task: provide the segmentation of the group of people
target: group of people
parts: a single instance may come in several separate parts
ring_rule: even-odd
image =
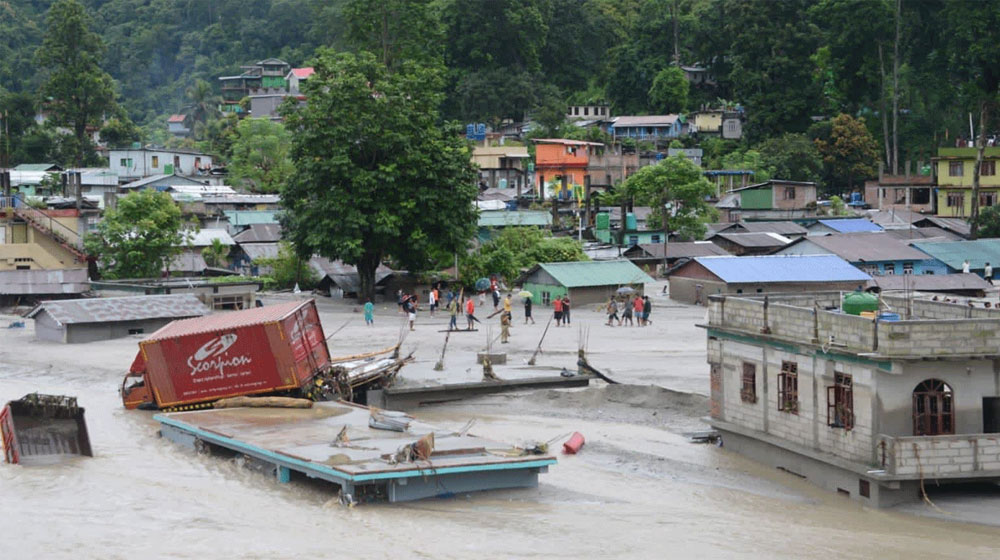
[[[623,302],[619,302],[615,297],[611,297],[606,307],[608,319],[606,325],[612,327],[616,321],[618,326],[622,326],[623,324],[642,327],[651,324],[649,318],[652,306],[648,296],[636,296],[630,300],[626,297]],[[619,318],[619,311],[621,311],[621,315]]]
[[[569,325],[571,321],[571,316],[570,301],[567,294],[561,298],[557,297],[551,301],[553,307],[554,313],[555,326],[558,327],[562,325]]]

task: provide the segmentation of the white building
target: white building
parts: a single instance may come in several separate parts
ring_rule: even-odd
[[[130,181],[156,175],[208,176],[212,165],[212,156],[192,150],[157,148],[136,148],[132,149],[110,149],[109,162],[111,170],[118,175],[121,180]]]

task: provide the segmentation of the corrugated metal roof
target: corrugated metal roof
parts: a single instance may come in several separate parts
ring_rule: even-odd
[[[790,243],[790,239],[775,233],[766,232],[760,233],[727,233],[723,232],[717,234],[709,239],[720,238],[743,247],[753,247],[757,248],[762,247],[782,247]]]
[[[663,250],[665,244],[667,249],[667,258],[684,258],[708,256],[727,256],[731,254],[715,244],[707,241],[702,242],[671,242],[666,244],[661,243],[655,244],[640,244],[627,251],[626,255],[631,256],[639,251],[633,252],[636,248],[653,258],[663,258]]]
[[[613,126],[616,128],[636,126],[672,126],[678,119],[678,115],[674,114],[668,115],[656,115],[634,116],[620,116],[613,119]]]
[[[836,255],[769,255],[765,256],[743,256],[695,257],[695,261],[703,266],[727,283],[778,283],[833,282],[850,281],[867,282],[872,278]]]
[[[313,256],[309,262],[310,267],[322,278],[328,278],[346,293],[357,293],[360,288],[360,278],[355,266],[346,264],[339,260],[333,261],[323,257]],[[394,274],[393,270],[381,263],[375,271],[375,283],[378,284],[388,277]]]
[[[885,233],[893,236],[903,241],[921,241],[926,239],[935,238],[947,241],[956,241],[962,239],[959,235],[947,230],[934,226],[936,227],[924,227],[918,228],[914,227],[885,229]]]
[[[268,194],[233,194],[229,195],[202,195],[202,201],[206,204],[276,204],[280,203],[280,196]]]
[[[533,142],[535,143],[552,144],[575,145],[603,146],[605,144],[595,142],[567,139],[534,139]]]
[[[623,259],[619,260],[549,263],[539,263],[529,274],[540,267],[562,285],[568,288],[615,285],[627,285],[653,282],[654,280],[630,261]]]
[[[310,299],[305,301],[296,301],[239,311],[220,313],[189,319],[174,321],[150,335],[144,342],[159,340],[226,329],[234,329],[243,327],[268,323],[281,320],[294,312],[301,307],[312,304],[314,300]]]
[[[280,224],[265,223],[267,224],[251,224],[249,228],[233,236],[233,240],[239,244],[252,243],[272,243],[282,240],[282,234]]]
[[[956,274],[936,274],[930,275],[926,274],[912,275],[887,275],[873,277],[873,283],[884,290],[946,291],[985,290],[991,289],[992,285],[976,274],[972,273],[965,274],[960,273]]]
[[[480,213],[478,223],[479,227],[533,226],[546,226],[551,225],[552,217],[550,213],[545,211],[484,211]]]
[[[817,222],[837,232],[842,233],[873,232],[878,232],[882,231],[882,227],[866,219],[860,218],[849,218],[845,219],[822,219]]]
[[[774,222],[740,222],[738,226],[751,233],[776,233],[782,235],[806,235],[808,230],[802,226],[794,222],[786,221],[776,221]]]
[[[20,171],[57,171],[61,169],[59,166],[53,163],[22,163],[14,167],[13,170]]]
[[[172,185],[167,188],[168,191],[184,194],[197,195],[230,195],[237,193],[232,187],[223,185]]]
[[[971,241],[966,240],[949,242],[920,242],[910,244],[921,251],[941,261],[954,270],[962,270],[963,263],[967,258],[970,262],[970,270],[984,269],[986,261],[1000,268],[1000,239],[983,239]]]
[[[170,272],[186,272],[201,273],[207,268],[207,264],[200,252],[196,251],[184,251],[171,260],[169,268]]]
[[[206,247],[212,245],[214,239],[218,239],[223,245],[230,246],[237,244],[229,234],[227,230],[223,229],[205,228],[195,232],[184,232],[192,247]]]
[[[273,210],[257,211],[244,211],[224,210],[223,213],[228,219],[231,225],[235,226],[259,224],[278,224],[277,216],[278,212]]]
[[[246,243],[248,244],[243,244],[239,247],[252,259],[255,260],[261,258],[277,258],[279,253],[279,243]]]
[[[952,218],[932,216],[926,216],[913,223],[918,224],[925,222],[933,225],[956,233],[964,237],[969,235],[971,230],[968,222],[961,218]]]
[[[60,324],[97,323],[163,318],[179,318],[198,317],[210,313],[210,309],[206,306],[194,294],[181,294],[179,295],[155,295],[128,297],[98,298],[47,301],[40,304],[30,311],[26,316],[32,318],[44,310]]]
[[[857,233],[837,234],[825,236],[812,236],[798,240],[780,252],[791,252],[802,243],[811,243],[850,262],[866,262],[908,260],[931,260],[928,255],[909,246],[894,236],[881,232],[874,233]]]

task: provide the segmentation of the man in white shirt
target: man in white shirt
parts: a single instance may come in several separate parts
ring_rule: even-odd
[[[992,267],[989,262],[985,262],[984,277],[986,281],[992,283],[992,276],[993,272]]]
[[[970,272],[970,263],[968,259],[966,259],[963,263],[962,268],[962,272],[966,274]]]

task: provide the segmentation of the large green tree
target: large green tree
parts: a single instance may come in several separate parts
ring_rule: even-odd
[[[169,194],[152,190],[144,190],[120,198],[116,207],[106,211],[104,217],[98,225],[96,233],[86,236],[84,241],[89,254],[96,255],[102,275],[109,278],[142,278],[159,277],[162,270],[167,269],[173,257],[181,252],[186,241],[182,229],[183,222],[181,212]]]
[[[662,228],[664,218],[668,229],[686,238],[701,239],[705,234],[705,224],[715,219],[715,210],[705,202],[707,196],[714,194],[715,188],[704,176],[701,168],[680,154],[641,169],[625,180],[615,191],[616,203],[628,198],[638,205],[649,206],[654,209],[648,222],[651,228]]]
[[[236,137],[231,148],[232,155],[230,169],[232,177],[242,182],[254,191],[270,193],[277,192],[288,180],[294,169],[290,158],[291,136],[282,124],[266,119],[247,118],[239,122],[236,128]]]
[[[589,260],[578,241],[569,237],[553,237],[541,229],[532,227],[506,227],[492,239],[473,252],[463,258],[460,265],[460,278],[468,286],[473,286],[478,279],[488,277],[495,274],[506,280],[511,286],[522,270],[540,263],[582,261]]]
[[[676,66],[671,66],[662,70],[655,76],[649,91],[649,102],[654,111],[661,114],[667,114],[680,113],[686,110],[688,104],[689,84],[682,70]]]
[[[762,164],[772,178],[798,181],[806,181],[821,182],[823,172],[823,160],[814,143],[806,134],[787,133],[780,136],[768,139],[757,144],[754,148],[760,155]]]
[[[87,128],[100,126],[104,115],[115,108],[115,86],[111,76],[101,69],[99,62],[104,50],[104,44],[100,37],[90,30],[91,19],[83,5],[76,0],[59,0],[50,7],[46,21],[47,27],[44,40],[37,53],[38,63],[50,73],[42,89],[42,94],[55,124],[68,127],[73,133],[76,140],[75,165],[82,166],[92,148],[87,133]]]
[[[403,62],[392,73],[370,53],[341,54],[321,48],[314,64],[316,72],[305,85],[308,105],[286,114],[287,127],[296,131],[292,143],[292,158],[297,169],[281,191],[285,212],[285,233],[303,255],[314,253],[358,266],[360,278],[360,299],[374,296],[376,267],[386,258],[411,271],[427,270],[434,252],[463,250],[475,227],[476,173],[470,162],[470,151],[455,126],[444,126],[437,120],[443,84],[439,71]]]
[[[862,181],[875,175],[877,171],[877,163],[879,158],[878,147],[865,125],[864,118],[855,118],[846,114],[840,114],[831,121],[829,136],[815,139],[815,144],[829,170],[830,186],[837,190],[845,188],[849,191],[854,188],[855,181]]]

